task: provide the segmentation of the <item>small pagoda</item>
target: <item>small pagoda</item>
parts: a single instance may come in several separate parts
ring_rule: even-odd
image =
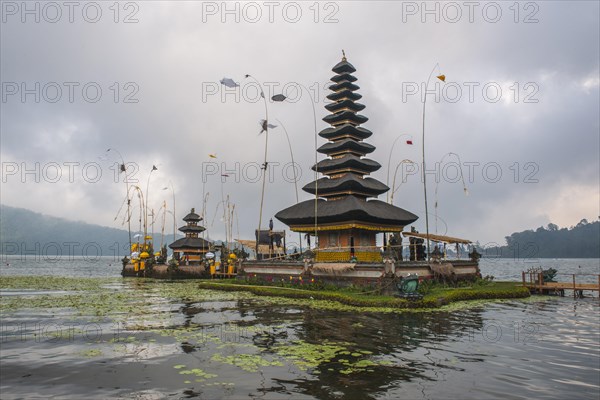
[[[374,146],[363,141],[372,135],[371,131],[359,126],[369,119],[359,114],[366,106],[357,102],[362,96],[355,92],[360,88],[354,83],[358,80],[352,74],[357,70],[349,63],[344,55],[341,61],[332,69],[335,74],[330,80],[334,83],[328,88],[333,92],[326,97],[333,102],[324,106],[331,114],[322,119],[332,126],[323,130],[318,134],[329,141],[316,151],[329,156],[312,167],[313,170],[326,176],[303,186],[304,191],[315,195],[315,199],[304,201],[278,212],[275,217],[296,232],[316,233],[318,237],[315,260],[321,262],[382,262],[381,252],[376,246],[376,234],[386,232],[401,232],[405,226],[417,220],[417,216],[403,209],[376,199],[380,195],[390,190],[384,183],[367,176],[381,168],[379,163],[364,156],[376,150]]]
[[[177,240],[168,246],[173,250],[174,258],[182,265],[199,265],[210,247],[210,242],[197,236],[206,229],[198,224],[202,221],[202,217],[195,213],[194,207],[183,219],[187,224],[178,229],[186,236]]]

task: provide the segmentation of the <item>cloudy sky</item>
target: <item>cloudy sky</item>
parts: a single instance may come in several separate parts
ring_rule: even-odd
[[[554,222],[560,226],[574,226],[581,218],[599,218],[599,3],[591,1],[477,2],[394,2],[390,1],[276,2],[227,2],[162,1],[45,3],[2,1],[1,48],[1,118],[2,204],[29,209],[55,216],[122,228],[123,213],[116,218],[127,187],[114,168],[120,157],[107,148],[117,149],[128,164],[131,177],[145,191],[149,181],[149,207],[158,210],[164,200],[172,210],[171,184],[175,191],[178,223],[190,208],[202,209],[203,192],[208,193],[206,223],[212,237],[223,237],[224,227],[219,203],[228,196],[237,211],[240,237],[250,239],[257,224],[262,186],[256,168],[264,159],[265,134],[260,135],[259,121],[266,115],[254,81],[243,77],[249,73],[262,84],[267,98],[283,91],[291,101],[280,103],[268,102],[269,121],[278,127],[269,131],[268,160],[271,166],[263,211],[263,228],[276,212],[296,202],[290,154],[282,124],[287,129],[295,162],[300,166],[299,189],[313,179],[314,135],[311,95],[314,99],[318,131],[324,128],[326,86],[343,49],[355,68],[368,122],[364,126],[375,133],[367,140],[378,148],[370,157],[384,165],[374,176],[385,183],[391,144],[402,134],[393,150],[390,176],[405,158],[421,164],[423,94],[429,74],[433,71],[426,103],[426,160],[431,232],[502,244],[506,234]],[[420,216],[415,228],[424,231],[423,185],[420,175],[405,164],[397,170],[395,204]],[[241,84],[238,89],[227,89],[218,82],[226,76]],[[465,197],[457,166],[459,160],[469,195]],[[438,73],[446,74],[445,85],[434,78]],[[300,190],[300,201],[311,197]],[[154,164],[159,169],[148,175]]]

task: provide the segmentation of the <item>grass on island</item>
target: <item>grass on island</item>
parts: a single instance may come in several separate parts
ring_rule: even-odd
[[[245,291],[257,295],[301,299],[334,301],[347,305],[359,307],[378,307],[411,309],[418,308],[437,308],[455,302],[473,300],[486,300],[524,298],[530,296],[530,292],[518,282],[493,282],[488,280],[480,279],[474,282],[465,282],[458,284],[461,286],[450,286],[427,282],[421,286],[419,291],[423,294],[423,298],[419,300],[412,300],[399,298],[389,295],[382,295],[371,289],[353,287],[339,288],[329,285],[325,287],[314,285],[305,285],[301,288],[297,287],[269,285],[263,282],[233,281],[226,282],[210,280],[199,282],[199,288],[204,289],[231,291]]]
[[[176,302],[226,301],[244,296],[260,296],[266,303],[287,304],[340,311],[397,312],[404,310],[422,311],[476,304],[476,299],[480,301],[529,297],[529,291],[517,282],[498,282],[482,279],[472,282],[460,282],[457,288],[426,281],[420,285],[420,292],[425,296],[420,300],[408,300],[380,294],[372,289],[363,287],[338,287],[317,282],[301,285],[297,282],[281,282],[268,284],[254,280],[249,281],[231,280],[226,282],[211,280],[184,280],[176,281],[145,279],[124,280],[120,278],[88,278],[37,276],[0,276],[0,290],[27,291],[22,293],[8,295],[0,294],[0,314],[27,308],[71,308],[77,310],[78,315],[91,315],[99,318],[110,315],[119,318],[129,315],[148,315],[157,304],[169,304]],[[58,291],[55,293],[35,293],[40,290]]]

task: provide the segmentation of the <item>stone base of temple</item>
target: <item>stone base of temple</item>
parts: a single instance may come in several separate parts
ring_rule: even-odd
[[[392,285],[398,278],[416,274],[424,279],[437,279],[449,281],[471,279],[481,276],[477,261],[465,260],[444,260],[440,262],[412,261],[393,262],[387,258],[386,262],[376,263],[320,262],[310,260],[302,261],[264,261],[250,260],[242,262],[238,270],[237,278],[263,281],[267,283],[280,282],[324,283],[343,287],[351,285],[395,290]],[[121,273],[123,277],[141,277],[161,279],[204,279],[212,277],[204,267],[199,265],[191,266],[179,266],[176,270],[170,271],[167,265],[155,265],[150,269],[135,271],[134,264],[127,264]]]
[[[141,277],[161,279],[199,279],[207,277],[207,273],[204,267],[200,265],[180,266],[176,269],[172,271],[169,270],[168,266],[163,264],[155,265],[150,269],[140,270],[136,271],[134,264],[127,264],[123,269],[121,273],[123,277]]]
[[[261,261],[249,260],[242,263],[238,277],[242,279],[248,278],[270,282],[277,282],[288,281],[308,283],[324,283],[339,286],[347,286],[351,285],[378,288],[387,288],[395,290],[390,284],[410,274],[415,274],[424,279],[458,280],[473,279],[481,276],[477,261],[465,260],[444,260],[440,262],[414,261],[407,261],[393,262],[389,260],[379,263],[320,262],[280,261]]]

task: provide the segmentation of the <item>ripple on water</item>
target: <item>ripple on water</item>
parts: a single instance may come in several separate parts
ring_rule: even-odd
[[[37,393],[64,398],[180,398],[184,397],[217,398],[354,398],[442,398],[580,399],[597,398],[599,394],[599,309],[594,300],[546,299],[541,301],[492,303],[456,311],[388,314],[307,309],[296,303],[291,306],[247,294],[221,293],[198,290],[190,283],[169,283],[145,281],[124,281],[124,285],[108,283],[90,292],[90,299],[109,301],[111,296],[122,295],[121,300],[94,308],[78,297],[72,308],[25,308],[30,294],[11,296],[23,299],[23,307],[13,309],[3,320],[4,327],[23,327],[24,341],[15,336],[1,341],[0,366],[3,378],[3,399]],[[53,336],[51,329],[37,339],[31,334],[40,326],[75,326],[72,337]],[[179,373],[199,369],[208,373],[204,377]],[[32,297],[50,295],[43,290]],[[68,291],[58,296],[69,297]]]

